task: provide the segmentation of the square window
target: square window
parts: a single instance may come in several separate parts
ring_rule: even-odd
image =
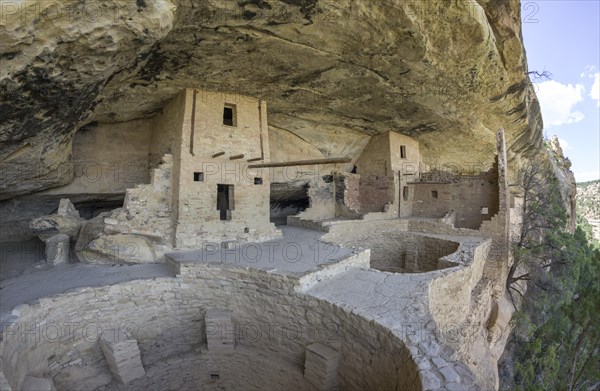
[[[229,126],[237,126],[236,117],[236,106],[227,104],[224,106],[223,115],[223,124]]]
[[[432,198],[437,199],[438,197],[438,191],[434,191],[436,190],[432,191],[431,190],[431,194]]]
[[[254,178],[254,184],[257,185],[262,185],[263,183],[263,179],[258,177]]]
[[[210,379],[214,381],[215,380],[219,380],[220,378],[219,374],[217,374],[211,373],[210,375]]]
[[[402,145],[401,147],[400,145],[400,158],[402,159],[406,159],[406,146]]]
[[[194,172],[193,177],[194,181],[197,182],[204,182],[204,173],[202,172]]]

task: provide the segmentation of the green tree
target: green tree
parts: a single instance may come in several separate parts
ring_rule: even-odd
[[[514,333],[515,386],[520,390],[587,390],[600,386],[600,251],[597,244],[591,241],[590,225],[579,225],[575,233],[571,234],[565,230],[566,216],[557,180],[548,166],[539,163],[524,167],[520,179],[524,197],[522,230],[515,238],[514,258],[515,262],[509,271],[508,292],[517,292],[521,300],[519,313],[515,317],[518,333]]]

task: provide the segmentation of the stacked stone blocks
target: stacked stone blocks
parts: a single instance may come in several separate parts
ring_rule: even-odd
[[[105,331],[99,338],[100,345],[110,370],[117,381],[122,384],[126,384],[136,379],[145,375],[145,371],[142,364],[137,340],[129,336],[121,329],[118,328],[113,331]]]
[[[315,343],[306,347],[306,355],[304,369],[304,378],[316,387],[320,391],[326,391],[333,390],[338,384],[337,374],[340,352],[322,343]]]

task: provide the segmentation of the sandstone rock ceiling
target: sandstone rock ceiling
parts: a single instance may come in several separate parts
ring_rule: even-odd
[[[528,156],[538,150],[542,125],[537,100],[529,80],[520,29],[519,0],[182,0],[108,0],[95,4],[94,17],[63,16],[20,19],[7,15],[0,26],[1,57],[0,86],[0,161],[3,165],[0,200],[68,183],[71,178],[59,168],[70,159],[71,140],[76,130],[93,121],[116,122],[154,115],[180,88],[193,87],[258,96],[267,99],[270,125],[280,131],[286,129],[317,148],[325,156],[358,156],[369,135],[393,130],[419,139],[425,163],[432,165],[453,162],[455,167],[490,167],[495,151],[495,132],[500,126],[506,128],[512,160]],[[74,7],[85,7],[86,1],[66,3]]]

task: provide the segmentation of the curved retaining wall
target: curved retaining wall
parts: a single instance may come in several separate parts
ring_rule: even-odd
[[[432,280],[429,285],[429,309],[433,318],[440,327],[447,329],[454,324],[456,329],[468,316],[473,291],[483,275],[484,265],[491,247],[491,239],[483,242],[479,241],[471,243],[462,242],[456,252],[442,258],[442,261],[460,265],[451,268],[437,271],[432,273]]]
[[[130,382],[126,389],[194,389],[211,384],[218,389],[311,389],[311,385],[304,380],[303,373],[306,346],[318,341],[340,351],[338,373],[341,389],[421,389],[417,367],[403,342],[383,327],[332,304],[297,292],[297,280],[252,269],[228,269],[203,265],[181,271],[177,278],[160,278],[141,280],[96,288],[85,288],[39,300],[37,304],[20,306],[15,310],[19,317],[9,326],[5,324],[0,344],[1,368],[9,386],[19,390],[26,375],[52,378],[57,389],[81,390],[100,389],[117,389],[98,342],[98,335],[120,329],[137,339],[146,376]],[[206,346],[205,311],[214,308],[231,310],[236,328],[225,333],[234,332],[237,343],[232,353],[211,352]],[[211,379],[211,375],[218,374],[219,380]]]
[[[455,253],[459,247],[459,242],[436,235],[429,236],[422,233],[406,231],[407,220],[378,220],[374,221],[341,221],[328,226],[329,231],[323,238],[345,247],[371,248],[371,267],[375,269],[397,273],[424,273],[456,266],[452,259],[445,256]]]

